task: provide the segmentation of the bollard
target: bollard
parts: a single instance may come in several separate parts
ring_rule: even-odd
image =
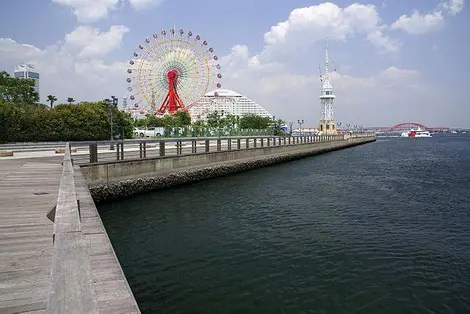
[[[98,148],[97,144],[90,144],[89,147],[89,153],[90,163],[94,163],[98,162]]]
[[[182,154],[182,143],[181,141],[177,141],[176,144],[177,151],[177,155],[178,155]]]
[[[117,156],[117,160],[124,160],[124,153],[123,142],[119,142],[115,145],[117,146],[116,152]]]
[[[140,144],[139,142],[139,152],[140,158],[146,158],[146,144],[145,142],[141,142]]]

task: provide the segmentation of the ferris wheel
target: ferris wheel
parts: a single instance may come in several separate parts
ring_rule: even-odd
[[[138,46],[138,50],[133,53],[133,57],[129,62],[129,66],[127,70],[128,75],[127,79],[129,96],[135,110],[139,110],[141,114],[148,113],[162,115],[166,113],[173,114],[180,110],[188,111],[187,107],[194,103],[210,89],[221,87],[220,80],[222,76],[220,72],[221,67],[212,47],[198,35],[194,36],[190,30],[186,34],[181,28],[177,33],[174,29],[170,29],[169,34],[163,29],[160,34],[154,33],[151,38],[146,38],[145,43]],[[218,96],[216,92],[214,96]]]

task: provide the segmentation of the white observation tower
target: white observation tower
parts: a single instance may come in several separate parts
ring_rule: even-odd
[[[319,134],[336,134],[335,124],[334,117],[334,101],[336,96],[333,93],[333,87],[330,81],[329,74],[329,65],[328,42],[328,37],[325,41],[325,73],[323,76],[320,72],[320,79],[322,83],[322,88],[320,97],[319,97],[321,105],[321,118],[319,122],[318,128]]]

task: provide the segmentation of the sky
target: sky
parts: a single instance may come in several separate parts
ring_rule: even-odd
[[[100,100],[115,95],[121,97],[127,95],[126,71],[133,52],[153,34],[175,26],[201,35],[215,50],[221,65],[222,87],[233,90],[252,99],[278,118],[288,121],[305,120],[304,126],[316,126],[321,114],[319,96],[321,89],[319,66],[323,66],[325,37],[329,38],[331,70],[330,78],[336,95],[335,118],[337,122],[369,126],[389,126],[406,122],[415,122],[430,126],[470,127],[470,78],[467,72],[470,68],[470,12],[464,0],[386,0],[359,2],[341,0],[328,2],[300,0],[279,1],[263,0],[200,0],[1,0],[0,5],[0,69],[12,73],[17,64],[25,62],[32,63],[41,76],[40,85],[42,102],[50,93],[64,103],[69,96],[79,101]]]

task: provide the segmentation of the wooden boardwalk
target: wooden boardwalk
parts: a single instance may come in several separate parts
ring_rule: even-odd
[[[53,252],[52,236],[54,223],[45,216],[56,205],[62,169],[60,162],[39,158],[34,159],[10,160],[0,160],[0,314],[19,313],[45,313],[51,287],[51,279],[50,274]],[[141,313],[125,278],[108,237],[81,173],[76,169],[75,176],[77,197],[80,201],[82,230],[85,235],[90,255],[91,273],[94,295],[98,305],[99,313]]]
[[[53,223],[45,216],[56,203],[62,169],[61,164],[26,160],[0,161],[0,314],[29,312],[38,313],[45,310],[50,288],[50,271],[52,255],[52,241]]]

